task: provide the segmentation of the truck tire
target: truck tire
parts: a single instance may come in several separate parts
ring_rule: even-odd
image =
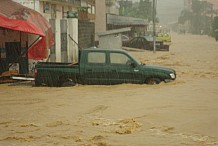
[[[41,83],[35,80],[35,81],[32,82],[32,85],[36,87],[38,87],[42,84]]]
[[[59,84],[61,87],[74,86],[76,85],[76,83],[71,77],[67,76],[63,76],[59,78]]]
[[[159,84],[161,81],[159,78],[148,78],[145,83],[151,85]]]
[[[75,86],[77,84],[73,81],[66,81],[61,84],[62,87]]]

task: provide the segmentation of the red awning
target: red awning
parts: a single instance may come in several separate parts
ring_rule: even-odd
[[[23,6],[18,3],[14,2],[10,0],[0,0],[0,27],[19,31],[37,35],[41,36],[42,38],[35,43],[34,45],[29,48],[28,49],[28,57],[31,59],[41,60],[46,58],[48,54],[47,53],[47,47],[46,42],[48,42],[48,45],[50,49],[54,43],[54,40],[52,34],[51,27],[47,20],[39,13],[29,8]]]

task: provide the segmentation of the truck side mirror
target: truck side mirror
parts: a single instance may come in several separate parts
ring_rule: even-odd
[[[137,65],[133,62],[131,62],[130,67],[135,68],[136,66]]]
[[[133,61],[129,60],[128,62],[127,60],[127,65],[128,65],[133,68],[137,67],[136,66],[136,65]]]

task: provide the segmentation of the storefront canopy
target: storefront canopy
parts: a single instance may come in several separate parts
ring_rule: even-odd
[[[47,45],[50,49],[54,43],[54,40],[52,34],[51,27],[47,20],[39,13],[29,8],[25,7],[18,3],[14,2],[10,0],[0,0],[0,27],[1,27],[18,31],[24,32],[41,36],[41,40],[40,38],[34,45],[29,48],[28,49],[28,56],[29,58],[38,60],[45,59],[47,56]],[[47,42],[48,44],[45,43]]]

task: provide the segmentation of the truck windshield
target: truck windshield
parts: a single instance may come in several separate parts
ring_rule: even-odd
[[[139,65],[143,64],[139,61],[133,56],[129,53],[126,53]]]

